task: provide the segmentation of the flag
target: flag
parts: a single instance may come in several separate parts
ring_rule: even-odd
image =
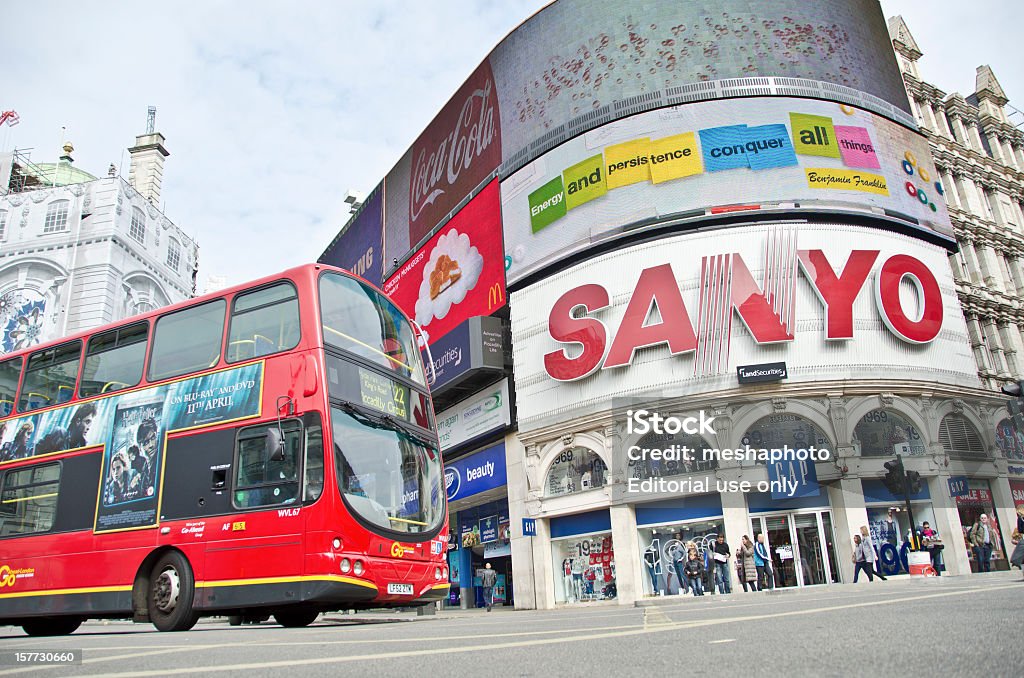
[[[9,111],[5,111],[0,114],[0,125],[6,123],[7,125],[12,127],[16,125],[20,122],[20,118],[16,111],[11,110]]]

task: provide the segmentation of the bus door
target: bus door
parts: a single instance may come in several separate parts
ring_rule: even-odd
[[[300,419],[287,419],[243,428],[238,431],[234,460],[230,469],[231,502],[235,513],[223,517],[207,541],[206,562],[206,585],[219,581],[301,576],[304,550],[301,481],[304,428]]]

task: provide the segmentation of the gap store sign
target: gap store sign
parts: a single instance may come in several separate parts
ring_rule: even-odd
[[[447,464],[445,470],[445,480],[448,501],[452,502],[472,496],[488,490],[504,486],[507,482],[504,444],[500,443],[494,446]]]

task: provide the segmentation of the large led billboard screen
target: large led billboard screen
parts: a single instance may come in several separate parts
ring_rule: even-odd
[[[682,102],[772,94],[804,96],[853,104],[914,125],[885,22],[877,0],[779,0],[773,3],[738,0],[698,3],[640,0],[560,0],[539,11],[502,41],[471,75],[386,177],[386,275],[391,274],[393,260],[403,261],[449,213],[504,162],[525,163],[562,141],[617,118]]]
[[[811,99],[760,98],[698,103],[646,112],[614,122],[579,136],[531,162],[502,183],[502,207],[509,282],[514,282],[557,260],[645,225],[657,225],[680,215],[709,213],[717,207],[739,204],[783,208],[787,210],[820,209],[853,211],[886,210],[913,218],[932,239],[953,239],[941,187],[925,138],[883,117],[844,105]]]

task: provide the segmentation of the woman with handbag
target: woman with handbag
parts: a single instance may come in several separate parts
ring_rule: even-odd
[[[888,579],[880,570],[879,563],[880,559],[876,557],[876,553],[871,539],[869,530],[867,526],[861,526],[860,530],[861,542],[865,544],[870,551],[871,558],[870,562],[874,575],[884,581]]]

